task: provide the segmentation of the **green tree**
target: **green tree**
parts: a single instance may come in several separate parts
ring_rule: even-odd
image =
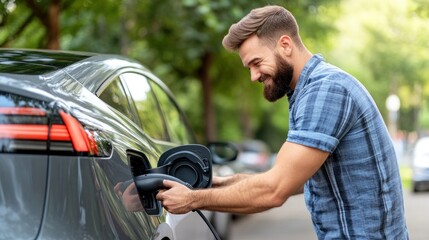
[[[222,39],[231,24],[237,21],[253,8],[265,5],[265,1],[233,1],[184,0],[182,1],[164,1],[160,3],[149,3],[144,5],[150,10],[149,14],[141,12],[138,16],[132,19],[138,19],[141,24],[131,24],[137,28],[132,32],[138,32],[138,26],[147,26],[142,37],[147,41],[147,46],[135,41],[131,48],[130,54],[137,53],[135,57],[146,48],[155,49],[156,55],[150,55],[145,58],[159,66],[167,63],[163,70],[167,72],[173,72],[177,75],[171,78],[178,82],[169,84],[181,90],[174,92],[187,92],[182,96],[190,97],[190,93],[185,89],[198,80],[202,95],[194,97],[202,100],[201,111],[194,111],[195,107],[187,108],[194,126],[204,129],[204,139],[213,140],[218,138],[239,139],[244,137],[251,138],[260,132],[262,137],[265,130],[270,131],[272,125],[270,114],[275,113],[264,101],[261,96],[262,86],[255,86],[249,83],[249,74],[243,67],[237,55],[226,52],[221,45]],[[292,11],[302,23],[303,35],[311,48],[321,48],[326,42],[322,40],[332,30],[331,21],[337,12],[331,10],[335,1],[302,1],[288,5],[281,1],[275,1],[270,3],[283,5]],[[287,113],[281,127],[287,130]],[[181,105],[195,105],[195,101]],[[332,5],[320,6],[324,2]],[[199,88],[195,84],[191,89]],[[264,116],[268,118],[268,122],[264,121]]]
[[[4,4],[0,13],[1,15],[0,25],[3,29],[0,42],[0,47],[5,47],[10,45],[18,38],[20,39],[12,45],[15,46],[43,48],[54,49],[60,49],[60,15],[62,10],[66,10],[71,2],[70,1],[52,0],[41,0],[37,1],[33,0],[26,0],[17,5],[14,0],[3,0]],[[24,42],[21,40],[27,40]]]
[[[359,2],[353,1],[344,1],[342,6],[345,13],[338,23],[341,33],[338,43],[339,47],[332,56],[341,66],[352,71],[367,87],[374,97],[387,122],[389,121],[385,102],[388,95],[395,94],[399,96],[401,101],[399,128],[407,132],[419,131],[422,125],[419,112],[428,110],[421,107],[426,105],[425,100],[428,96],[428,70],[429,58],[426,53],[429,34],[427,30],[428,19],[423,17],[427,5],[423,5],[421,1],[397,0],[387,5],[381,1],[363,0]]]
[[[233,1],[225,0],[212,1],[206,0],[189,0],[141,1],[133,0],[115,1],[111,0],[105,1],[75,0],[64,6],[70,1],[47,0],[19,2],[15,4],[15,0],[6,0],[16,5],[15,11],[2,11],[8,14],[1,14],[8,20],[7,31],[0,32],[0,41],[7,39],[7,46],[45,48],[47,41],[47,29],[38,18],[32,17],[28,25],[22,24],[26,16],[36,15],[37,11],[47,13],[50,5],[58,4],[61,13],[58,24],[61,28],[60,43],[61,49],[100,52],[121,53],[141,61],[163,79],[174,92],[190,118],[192,124],[196,129],[200,140],[215,140],[219,138],[237,140],[244,138],[266,138],[273,141],[279,128],[283,131],[280,138],[284,138],[287,128],[287,107],[280,103],[272,105],[265,102],[261,96],[262,86],[248,83],[249,73],[243,68],[237,55],[226,52],[221,45],[222,39],[231,24],[237,21],[253,8],[267,5],[266,1],[258,0],[254,1],[240,0]],[[329,34],[333,32],[332,22],[338,14],[334,4],[339,0],[298,1],[288,2],[277,0],[269,3],[283,5],[293,12],[301,26],[301,33],[308,47],[316,52],[330,47]]]

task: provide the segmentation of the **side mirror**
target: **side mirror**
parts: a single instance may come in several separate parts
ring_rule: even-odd
[[[229,142],[211,142],[207,144],[208,149],[209,149],[212,156],[212,163],[217,164],[221,165],[236,160],[237,157],[239,152],[238,148],[236,145]]]

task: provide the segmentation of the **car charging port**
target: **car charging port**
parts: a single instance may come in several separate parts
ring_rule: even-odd
[[[196,188],[207,188],[211,186],[212,176],[211,153],[205,146],[195,144],[191,144],[173,148],[163,153],[160,157],[157,168],[149,169],[149,165],[145,154],[130,154],[129,159],[131,164],[134,177],[134,182],[142,204],[147,214],[152,215],[160,215],[162,211],[161,202],[156,199],[158,191],[165,188],[163,182],[165,180],[169,180],[177,182],[191,189]],[[197,212],[211,230],[216,239],[220,239],[214,228],[200,210],[193,210]]]

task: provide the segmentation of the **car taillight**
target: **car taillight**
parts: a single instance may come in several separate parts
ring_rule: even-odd
[[[112,148],[109,138],[103,131],[92,128],[86,127],[75,117],[64,110],[56,104],[2,91],[0,89],[0,153],[3,152],[44,154],[77,155],[106,157],[111,154]]]
[[[98,154],[97,144],[96,146],[93,136],[90,132],[86,132],[81,125],[75,118],[61,110],[59,113],[67,129],[72,143],[74,148],[78,152],[86,152],[93,156]]]
[[[0,113],[2,116],[2,120],[0,124],[0,139],[30,140],[40,140],[44,141],[48,140],[49,135],[49,140],[70,141],[70,137],[66,126],[61,124],[52,124],[50,131],[47,122],[46,112],[41,109],[30,107],[0,107]]]
[[[58,111],[58,112],[63,122],[68,134],[68,138],[71,142],[76,153],[83,153],[87,154],[91,156],[106,157],[110,155],[112,151],[112,147],[111,143],[107,139],[100,131],[94,130],[85,129],[82,125],[76,118],[69,114],[61,110]],[[51,138],[60,139],[61,134],[59,130],[51,129]]]
[[[90,131],[85,131],[81,124],[72,116],[61,110],[56,111],[54,110],[43,109],[36,107],[0,107],[0,151],[7,152],[43,152],[48,151],[52,153],[72,154],[97,155],[98,153],[97,145]]]

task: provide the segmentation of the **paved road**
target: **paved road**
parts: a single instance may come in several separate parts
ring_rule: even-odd
[[[234,223],[232,231],[232,240],[276,240],[299,239],[307,239],[305,240],[317,239],[313,231],[311,220],[303,199],[303,194],[289,198],[286,204],[279,208],[270,210],[266,212],[245,216],[239,219]]]
[[[286,204],[279,208],[262,213],[246,216],[241,218],[234,223],[232,233],[232,240],[297,240],[305,239],[310,240],[317,239],[313,231],[310,218],[304,202],[303,195],[299,195],[289,199]],[[425,240],[429,239],[429,227],[427,223],[429,218],[429,192],[425,193],[413,194],[407,189],[404,193],[405,207],[408,227],[409,229],[410,239],[417,240]]]
[[[409,190],[404,192],[405,208],[407,220],[407,223],[410,235],[410,239],[415,240],[425,240],[429,239],[429,228],[428,224],[429,214],[429,207],[428,209],[429,201],[429,192],[420,193],[416,194],[412,194]]]

